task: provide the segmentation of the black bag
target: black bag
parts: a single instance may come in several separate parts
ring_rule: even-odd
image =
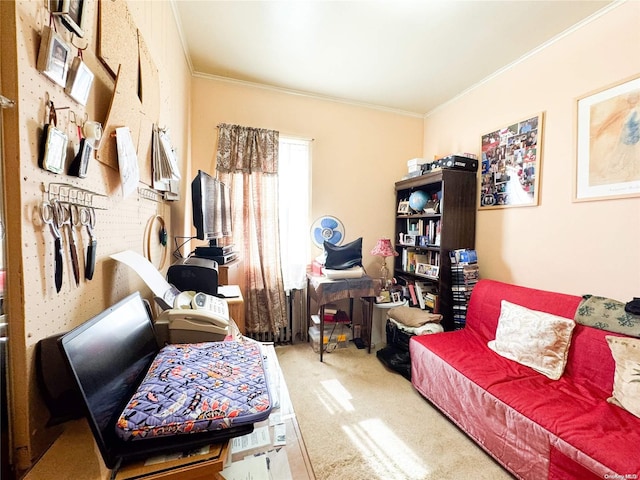
[[[324,248],[326,255],[325,268],[333,270],[343,270],[351,268],[355,266],[362,266],[362,236],[356,240],[347,244],[340,246],[336,246],[324,240]]]
[[[388,368],[400,374],[408,380],[411,380],[411,361],[409,352],[399,349],[394,346],[386,346],[376,352],[377,358]]]

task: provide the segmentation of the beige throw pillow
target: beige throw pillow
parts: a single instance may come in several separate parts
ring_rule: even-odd
[[[434,314],[420,309],[406,306],[400,306],[389,309],[387,316],[399,322],[410,327],[419,327],[430,322],[440,322],[443,316],[439,314]]]
[[[640,417],[640,340],[622,337],[605,336],[611,350],[615,363],[615,368],[613,389],[612,396],[607,401],[623,408],[635,416]]]
[[[539,311],[533,310],[502,300],[501,305],[501,311],[496,332],[496,339],[488,342],[488,346],[501,356],[515,361],[531,368],[554,380],[560,379],[564,371],[572,335],[575,324],[573,320]]]

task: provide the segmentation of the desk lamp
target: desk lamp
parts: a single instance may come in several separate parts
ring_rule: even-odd
[[[383,261],[381,269],[382,288],[385,289],[387,288],[388,275],[389,273],[386,261],[386,257],[397,256],[399,255],[393,248],[391,244],[391,240],[388,238],[380,238],[377,243],[370,253],[377,256],[381,256]]]

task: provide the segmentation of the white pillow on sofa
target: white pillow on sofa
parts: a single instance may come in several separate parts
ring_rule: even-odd
[[[560,379],[564,371],[572,335],[575,324],[574,320],[530,309],[502,300],[500,315],[496,332],[496,339],[488,342],[488,346],[497,353],[502,356],[529,367],[554,380]]]
[[[615,362],[615,370],[612,397],[607,399],[608,402],[623,408],[640,419],[640,339],[635,339],[623,337],[605,336]]]

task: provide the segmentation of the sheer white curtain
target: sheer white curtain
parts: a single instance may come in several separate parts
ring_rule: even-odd
[[[279,166],[278,170],[279,192],[279,220],[281,264],[284,287],[285,291],[304,288],[306,284],[306,268],[310,260],[309,214],[310,204],[310,181],[311,141],[285,137],[281,135],[279,139]]]

